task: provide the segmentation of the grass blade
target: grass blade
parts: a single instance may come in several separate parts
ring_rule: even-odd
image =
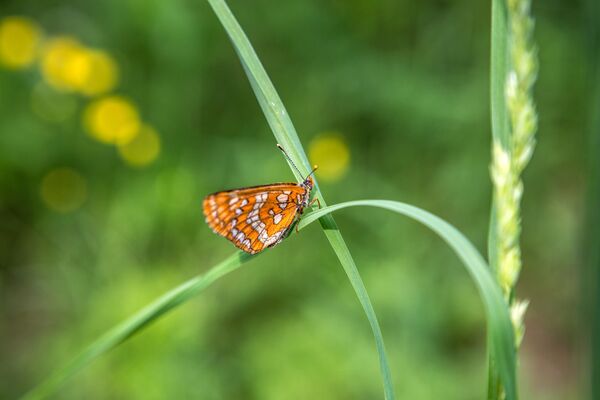
[[[475,282],[484,302],[491,342],[498,360],[499,370],[507,388],[514,387],[514,355],[512,351],[513,333],[505,303],[497,286],[493,280],[485,262],[471,243],[456,229],[436,216],[416,207],[399,202],[384,200],[363,200],[342,203],[312,212],[304,217],[299,224],[299,230],[333,212],[344,208],[356,206],[372,206],[390,210],[417,220],[430,228],[443,238],[461,258]],[[242,264],[255,257],[241,252],[237,252],[204,274],[191,279],[165,294],[138,312],[109,331],[93,343],[68,364],[24,396],[26,400],[41,399],[47,397],[56,391],[65,381],[94,360],[133,336],[165,314],[200,293],[221,277],[239,268]],[[514,399],[508,391],[508,399]]]
[[[384,200],[361,200],[342,203],[314,211],[304,217],[299,224],[299,230],[315,220],[340,209],[356,206],[367,206],[383,208],[404,215],[420,222],[442,237],[455,252],[463,262],[476,285],[484,304],[488,327],[488,335],[495,362],[506,391],[507,399],[516,399],[516,379],[514,346],[514,335],[507,307],[501,292],[486,263],[474,246],[455,228],[438,217],[422,209],[406,204],[394,201]]]
[[[283,104],[248,39],[224,0],[208,0],[218,18],[225,29],[237,53],[260,105],[277,141],[282,144],[303,175],[307,176],[310,171],[310,165],[295,129]],[[347,275],[371,326],[377,348],[384,387],[385,398],[389,400],[394,399],[394,395],[391,374],[380,327],[366,289],[350,252],[332,216],[327,214],[320,221],[323,230]],[[316,196],[322,204],[326,203],[316,183]],[[304,177],[293,171],[297,179],[300,180]]]
[[[59,370],[29,392],[22,398],[26,400],[43,399],[53,393],[69,378],[94,360],[134,335],[166,313],[201,292],[221,277],[237,269],[244,263],[254,257],[242,252],[237,252],[214,267],[205,274],[193,278],[189,280],[168,292],[126,320],[107,332],[82,352],[67,365]]]

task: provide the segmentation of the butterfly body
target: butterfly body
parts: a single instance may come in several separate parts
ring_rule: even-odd
[[[287,236],[299,217],[310,203],[310,197],[314,184],[310,176],[300,183],[277,183],[217,192],[209,195],[203,200],[203,211],[208,225],[215,233],[228,239],[237,247],[248,253],[253,254],[278,244]]]

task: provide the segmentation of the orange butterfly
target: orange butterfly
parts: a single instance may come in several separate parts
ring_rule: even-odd
[[[228,239],[238,248],[250,254],[254,254],[280,243],[289,233],[306,207],[310,207],[317,198],[310,202],[310,197],[314,182],[311,176],[317,169],[316,165],[312,172],[300,183],[277,183],[217,192],[209,195],[203,200],[203,210],[207,224],[215,233]],[[283,148],[278,144],[279,148],[297,171],[298,170]]]

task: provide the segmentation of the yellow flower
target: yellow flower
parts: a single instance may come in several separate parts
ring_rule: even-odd
[[[340,134],[329,132],[324,133],[312,140],[309,146],[309,156],[312,163],[319,166],[317,173],[320,179],[327,181],[335,181],[340,179],[344,176],[348,169],[350,160],[350,150]]]
[[[89,104],[84,112],[84,125],[90,135],[96,139],[104,143],[124,145],[131,141],[138,134],[141,125],[138,111],[132,103],[123,97],[113,95],[101,98]]]
[[[74,91],[86,79],[89,72],[89,66],[86,59],[83,46],[74,37],[62,36],[50,40],[44,47],[42,62],[42,73],[47,82],[56,88],[61,90]]]
[[[68,91],[78,91],[87,96],[93,96],[105,93],[111,90],[116,86],[118,79],[118,69],[116,63],[109,54],[103,51],[90,49],[82,45],[74,37],[62,36],[50,40],[45,47],[42,63],[42,71],[46,81],[56,88]]]
[[[160,152],[160,138],[154,129],[147,125],[142,125],[140,130],[133,140],[125,144],[118,146],[118,150],[121,157],[129,164],[136,167],[143,167],[153,162],[158,156]]]
[[[62,213],[67,213],[75,210],[81,207],[87,196],[87,187],[85,179],[77,172],[69,168],[58,168],[51,171],[43,178],[41,186],[41,195],[44,202],[50,209]]]
[[[18,17],[5,17],[0,23],[0,62],[9,68],[16,69],[22,69],[32,64],[36,57],[41,37],[41,32],[36,23],[28,18]]]
[[[116,85],[118,81],[118,69],[116,64],[112,57],[106,52],[98,50],[87,50],[86,54],[89,67],[87,77],[82,82],[79,89],[84,94],[88,96],[93,96],[105,93],[111,91]]]

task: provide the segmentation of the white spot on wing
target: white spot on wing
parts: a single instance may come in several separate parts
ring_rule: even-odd
[[[255,203],[255,208],[260,208],[260,206],[263,205],[258,203],[262,203],[266,202],[268,196],[267,193],[260,193],[255,196],[256,204]],[[258,204],[258,207],[257,206]]]
[[[281,231],[274,233],[274,234],[266,239],[266,241],[264,241],[265,246],[270,246],[276,243],[277,243],[280,238],[283,231]]]
[[[280,223],[282,219],[282,214],[275,214],[273,218],[274,224],[276,224],[276,225]]]
[[[284,203],[288,201],[288,195],[283,193],[277,196],[277,201],[281,203]]]
[[[266,230],[263,230],[260,234],[258,238],[261,242],[266,243],[269,238],[269,236]]]
[[[253,210],[249,212],[246,221],[249,224],[251,224],[256,221],[259,221],[259,214],[258,216],[259,210],[257,209],[253,209]]]

